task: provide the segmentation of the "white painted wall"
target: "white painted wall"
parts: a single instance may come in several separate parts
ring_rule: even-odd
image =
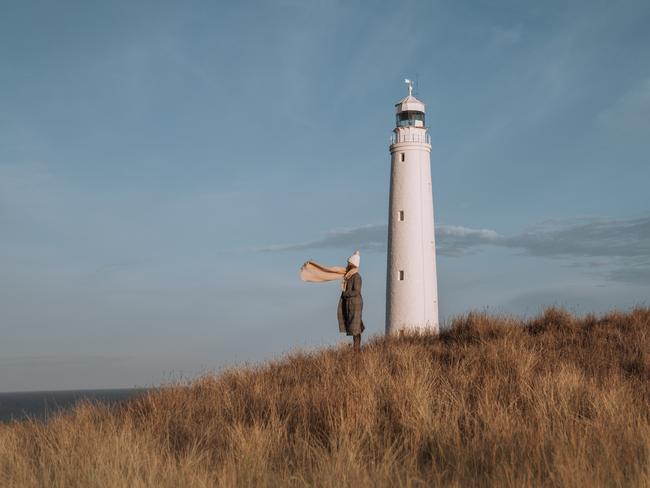
[[[386,334],[397,334],[401,331],[438,332],[439,328],[433,205],[431,178],[430,155],[431,147],[426,127],[396,127],[390,147],[391,159],[391,172],[389,216],[386,315]],[[396,105],[397,113],[404,110],[418,110],[424,112],[424,104],[413,97],[408,97]],[[400,211],[404,211],[404,221],[399,220]],[[404,280],[399,279],[400,270],[404,272]]]

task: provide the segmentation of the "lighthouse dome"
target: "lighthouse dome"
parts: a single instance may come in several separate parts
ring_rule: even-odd
[[[424,113],[425,111],[425,104],[419,100],[411,94],[408,94],[405,98],[401,100],[395,105],[396,109],[396,114],[404,111],[418,111]]]
[[[401,127],[412,126],[425,128],[425,104],[410,94],[409,95],[396,104],[396,126]]]

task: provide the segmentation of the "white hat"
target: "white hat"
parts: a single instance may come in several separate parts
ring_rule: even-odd
[[[354,265],[355,267],[359,267],[360,263],[360,254],[359,250],[356,250],[354,254],[348,258],[347,262],[350,264]]]

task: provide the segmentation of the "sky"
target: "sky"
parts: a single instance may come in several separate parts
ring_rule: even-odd
[[[71,1],[49,2],[0,0],[0,391],[153,386],[240,364],[253,364],[297,350],[311,350],[345,341],[336,324],[337,283],[305,284],[298,279],[299,266],[308,259],[339,266],[358,247],[362,255],[365,337],[384,332],[387,217],[390,167],[389,138],[394,125],[394,104],[406,95],[403,78],[417,79],[416,95],[427,104],[438,253],[439,304],[443,325],[471,309],[530,317],[552,304],[580,314],[649,305],[650,277],[650,4],[646,1],[315,1],[215,2]]]

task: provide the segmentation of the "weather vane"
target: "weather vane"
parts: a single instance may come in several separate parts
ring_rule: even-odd
[[[412,81],[408,79],[404,79],[404,83],[408,85],[408,95],[412,97],[413,83]]]

